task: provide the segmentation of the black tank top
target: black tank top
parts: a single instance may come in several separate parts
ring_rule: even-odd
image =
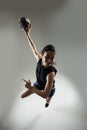
[[[40,87],[44,89],[46,83],[46,79],[47,75],[51,72],[55,72],[56,75],[57,71],[55,67],[53,66],[52,66],[45,68],[42,66],[42,59],[41,59],[37,62],[36,71],[36,77],[37,81],[40,86]],[[53,86],[54,88],[54,83]],[[55,84],[55,81],[54,82]]]

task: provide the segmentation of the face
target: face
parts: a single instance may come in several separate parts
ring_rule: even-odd
[[[42,64],[44,67],[48,67],[52,65],[53,65],[53,61],[55,53],[51,51],[48,51],[44,53],[42,57]]]

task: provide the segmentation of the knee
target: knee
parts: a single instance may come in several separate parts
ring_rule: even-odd
[[[25,94],[21,94],[21,98],[24,98],[25,96]]]

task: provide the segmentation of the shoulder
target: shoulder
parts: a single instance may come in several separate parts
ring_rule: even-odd
[[[55,74],[54,72],[50,72],[47,76],[46,79],[47,81],[52,82],[54,80]]]
[[[52,66],[49,67],[49,72],[54,72],[56,75],[57,71],[56,67]]]
[[[37,61],[37,62],[41,60],[42,60],[42,56],[39,52],[37,55],[37,59],[36,57]]]
[[[37,60],[37,64],[41,64],[42,60],[42,58],[40,58]]]

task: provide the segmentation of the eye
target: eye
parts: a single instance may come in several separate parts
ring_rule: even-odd
[[[49,58],[51,59],[52,62],[54,58],[54,57]]]

